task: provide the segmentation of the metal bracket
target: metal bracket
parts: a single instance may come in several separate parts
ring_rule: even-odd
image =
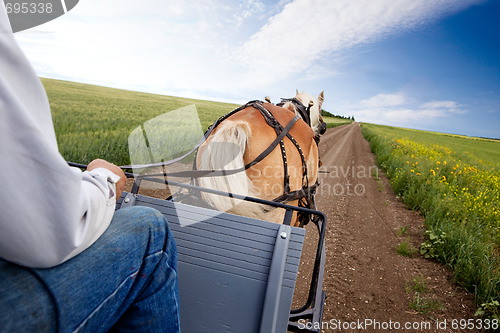
[[[134,206],[137,198],[135,194],[131,193],[127,193],[127,194],[123,200],[121,204],[120,208],[126,208],[124,207]]]

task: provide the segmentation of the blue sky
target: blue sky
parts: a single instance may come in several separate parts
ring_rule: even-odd
[[[219,0],[192,1],[150,0],[140,2],[129,0],[80,0],[79,4],[64,16],[38,27],[16,34],[17,39],[40,76],[168,95],[241,103],[270,96],[275,103],[282,97],[291,97],[297,89],[315,94],[325,91],[324,109],[332,113],[353,116],[359,121],[475,136],[500,137],[500,24],[496,16],[500,13],[500,1],[464,0],[285,0],[269,1],[249,0],[241,1]]]

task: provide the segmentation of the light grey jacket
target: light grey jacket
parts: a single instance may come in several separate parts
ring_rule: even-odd
[[[48,100],[42,84],[14,39],[3,2],[0,0],[0,257],[19,264],[32,267],[53,267],[73,257],[87,248],[97,240],[107,228],[114,214],[115,198],[115,183],[120,177],[105,169],[96,169],[91,172],[85,172],[68,166],[58,150]]]

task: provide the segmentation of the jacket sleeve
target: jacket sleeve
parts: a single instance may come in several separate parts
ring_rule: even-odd
[[[42,84],[15,41],[5,10],[3,2],[0,0],[0,174],[2,178],[0,185],[0,258],[29,267],[45,268],[57,265],[73,257],[87,248],[97,240],[107,228],[114,214],[115,200],[115,184],[120,177],[105,169],[96,169],[89,172],[69,167],[58,151],[48,100]]]

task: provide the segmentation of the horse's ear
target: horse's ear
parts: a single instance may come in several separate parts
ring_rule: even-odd
[[[319,94],[318,99],[319,105],[318,107],[320,111],[321,109],[321,107],[323,103],[324,99],[324,91],[323,91]]]
[[[299,95],[299,92],[297,88],[296,91],[296,96]]]

